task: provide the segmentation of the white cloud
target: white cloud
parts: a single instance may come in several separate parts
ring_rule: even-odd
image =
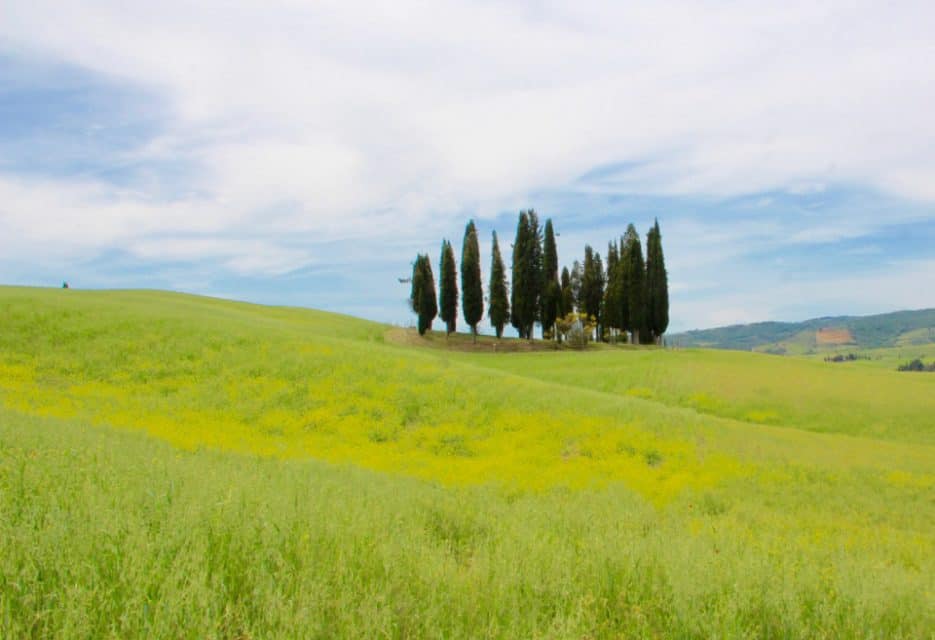
[[[923,3],[787,3],[771,8],[755,3],[651,2],[643,4],[588,3],[508,5],[457,2],[339,3],[256,2],[68,3],[37,0],[5,7],[0,36],[14,47],[58,58],[162,93],[175,110],[170,134],[198,139],[197,158],[207,166],[205,189],[247,207],[285,193],[321,211],[357,211],[369,207],[448,207],[561,184],[602,163],[657,157],[659,161],[628,177],[621,187],[642,192],[733,194],[785,186],[804,179],[854,180],[917,197],[930,197],[935,158],[935,122],[930,116],[935,90],[918,64],[933,57],[930,31],[935,12]]]
[[[443,229],[460,228],[467,213],[483,218],[531,204],[528,194],[569,185],[595,167],[629,162],[627,171],[583,184],[581,190],[716,197],[781,190],[799,193],[832,184],[853,184],[932,204],[935,200],[935,83],[926,81],[933,75],[935,9],[929,2],[788,2],[779,4],[670,1],[505,3],[440,0],[434,3],[267,0],[144,3],[120,1],[0,0],[0,52],[66,63],[147,90],[170,106],[159,136],[128,155],[136,162],[191,167],[184,192],[168,194],[146,183],[129,192],[96,180],[24,179],[0,176],[0,220],[9,250],[27,255],[39,246],[62,255],[85,255],[116,246],[143,259],[213,257],[233,273],[278,273],[315,261],[314,252],[293,246],[297,236],[323,242],[380,237],[390,228],[405,229],[416,245],[436,241]],[[673,259],[691,265],[715,263],[731,245],[747,250],[788,229],[753,218],[726,240],[709,228],[667,229]],[[819,220],[798,239],[850,237],[869,227],[857,223],[848,230]]]

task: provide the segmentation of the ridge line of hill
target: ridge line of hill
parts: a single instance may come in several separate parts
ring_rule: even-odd
[[[796,322],[768,321],[686,331],[667,336],[668,343],[684,347],[701,347],[722,349],[762,351],[777,354],[807,354],[830,350],[853,349],[867,349],[928,344],[935,343],[935,308],[915,309],[863,316],[827,316]]]

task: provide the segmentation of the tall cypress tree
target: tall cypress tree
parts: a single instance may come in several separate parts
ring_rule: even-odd
[[[527,254],[526,264],[527,274],[526,280],[527,286],[527,292],[524,303],[528,306],[524,311],[524,315],[527,319],[526,336],[529,340],[533,338],[533,328],[536,321],[540,319],[540,299],[543,288],[543,261],[542,232],[537,213],[531,208],[528,212],[528,227],[527,234],[528,242],[526,246]]]
[[[562,271],[561,280],[561,308],[559,313],[562,318],[574,310],[574,293],[571,280],[571,276],[568,268],[564,267]]]
[[[559,282],[557,249],[553,227],[551,219],[547,219],[545,226],[542,265],[542,288],[540,298],[540,318],[543,334],[552,331],[558,314],[562,305],[561,296],[561,287]]]
[[[418,287],[413,289],[419,293],[413,300],[418,299],[418,303],[414,303],[414,307],[418,305],[418,329],[420,335],[424,335],[426,331],[431,329],[432,322],[436,316],[438,311],[434,278],[428,254],[418,256],[416,269],[418,273]],[[416,281],[416,276],[414,271],[413,285]]]
[[[647,262],[646,266],[647,280],[646,288],[647,292],[648,327],[653,336],[654,341],[658,341],[667,329],[669,322],[669,306],[667,277],[661,240],[661,233],[657,219],[647,235]]]
[[[417,258],[413,264],[413,268],[411,280],[411,291],[409,301],[412,311],[418,315],[420,311],[421,300],[423,283],[422,254],[417,254]]]
[[[604,295],[605,282],[603,264],[599,253],[595,253],[593,263],[594,272],[592,278],[594,285],[592,305],[596,308],[597,313],[595,315],[598,321],[596,329],[596,339],[601,342],[604,337],[605,327],[605,323],[602,306]]]
[[[619,270],[618,265],[619,259],[616,241],[611,241],[608,245],[605,286],[602,307],[602,316],[605,329],[613,336],[620,327],[620,307],[618,295],[619,291],[618,282]]]
[[[521,211],[518,220],[512,255],[512,262],[511,295],[510,299],[511,323],[518,333],[520,338],[526,338],[525,332],[528,320],[525,312],[528,306],[526,299],[529,287],[527,280],[529,270],[526,264],[529,257],[528,245],[530,241],[528,236],[529,230],[529,223],[526,211]]]
[[[584,277],[584,270],[582,264],[577,260],[575,260],[570,274],[570,284],[572,295],[572,310],[582,313],[584,312],[583,294],[582,290]]]
[[[628,255],[627,292],[630,329],[633,333],[634,342],[644,343],[651,338],[647,323],[646,295],[645,284],[646,279],[645,266],[640,239],[632,223],[627,229],[626,238],[628,249]]]
[[[532,339],[534,324],[538,318],[540,293],[542,284],[542,241],[537,214],[532,209],[520,212],[513,250],[511,308],[511,323],[517,330],[521,338]]]
[[[488,314],[491,324],[494,328],[498,339],[502,337],[503,329],[510,317],[510,308],[508,299],[504,265],[499,246],[496,231],[493,232],[492,249],[491,272],[489,287],[489,307]]]
[[[629,338],[628,334],[633,330],[630,322],[629,303],[629,274],[631,243],[631,238],[626,234],[621,236],[619,248],[617,284],[618,290],[619,319],[621,331]]]
[[[594,288],[593,277],[593,248],[589,245],[585,245],[584,258],[581,270],[581,279],[578,299],[579,308],[579,312],[589,316],[595,315],[590,301],[594,297],[592,292]]]
[[[479,248],[476,229],[472,219],[466,226],[462,250],[461,269],[462,309],[465,321],[471,328],[472,333],[475,343],[477,334],[477,325],[483,316],[483,290],[481,278]]]
[[[598,325],[597,334],[599,339],[601,333],[600,326],[602,321],[601,316],[601,305],[603,301],[603,269],[600,254],[594,252],[590,245],[586,245],[581,288],[581,310],[589,317],[593,317]]]
[[[439,296],[439,308],[441,320],[446,323],[446,331],[449,335],[456,330],[458,295],[455,258],[450,242],[443,240],[441,251],[439,285],[440,289]]]

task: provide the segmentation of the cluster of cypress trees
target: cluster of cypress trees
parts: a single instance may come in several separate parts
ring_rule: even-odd
[[[544,337],[554,337],[556,320],[574,311],[593,318],[598,340],[627,340],[647,344],[657,342],[666,331],[669,321],[667,275],[658,220],[648,232],[645,259],[639,234],[631,223],[621,238],[608,243],[605,266],[600,254],[585,245],[583,262],[575,260],[571,269],[563,268],[560,275],[554,229],[550,218],[541,228],[536,211],[520,211],[512,254],[511,286],[508,291],[506,273],[496,232],[493,232],[491,262],[487,304],[488,317],[499,339],[508,321],[516,329],[520,337],[532,339],[535,324],[539,323]],[[420,335],[431,328],[432,321],[439,314],[449,334],[457,329],[458,286],[454,253],[450,241],[442,240],[438,302],[430,261],[427,255],[419,253],[413,267],[410,305],[417,315]],[[470,220],[465,229],[461,258],[461,304],[464,318],[476,340],[477,326],[483,316],[485,301],[481,277],[479,248],[475,223]]]

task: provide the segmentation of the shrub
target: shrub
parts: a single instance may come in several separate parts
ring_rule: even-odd
[[[831,362],[835,363],[848,362],[859,360],[870,360],[869,356],[865,355],[860,355],[852,353],[848,353],[847,355],[839,354],[832,356],[826,356],[825,359],[826,362]]]
[[[925,365],[920,358],[916,358],[911,361],[898,367],[898,371],[934,372],[935,372],[935,362]]]
[[[585,349],[596,327],[596,320],[593,316],[589,317],[584,314],[572,312],[563,317],[556,319],[555,327],[566,343],[573,348],[578,349]]]

